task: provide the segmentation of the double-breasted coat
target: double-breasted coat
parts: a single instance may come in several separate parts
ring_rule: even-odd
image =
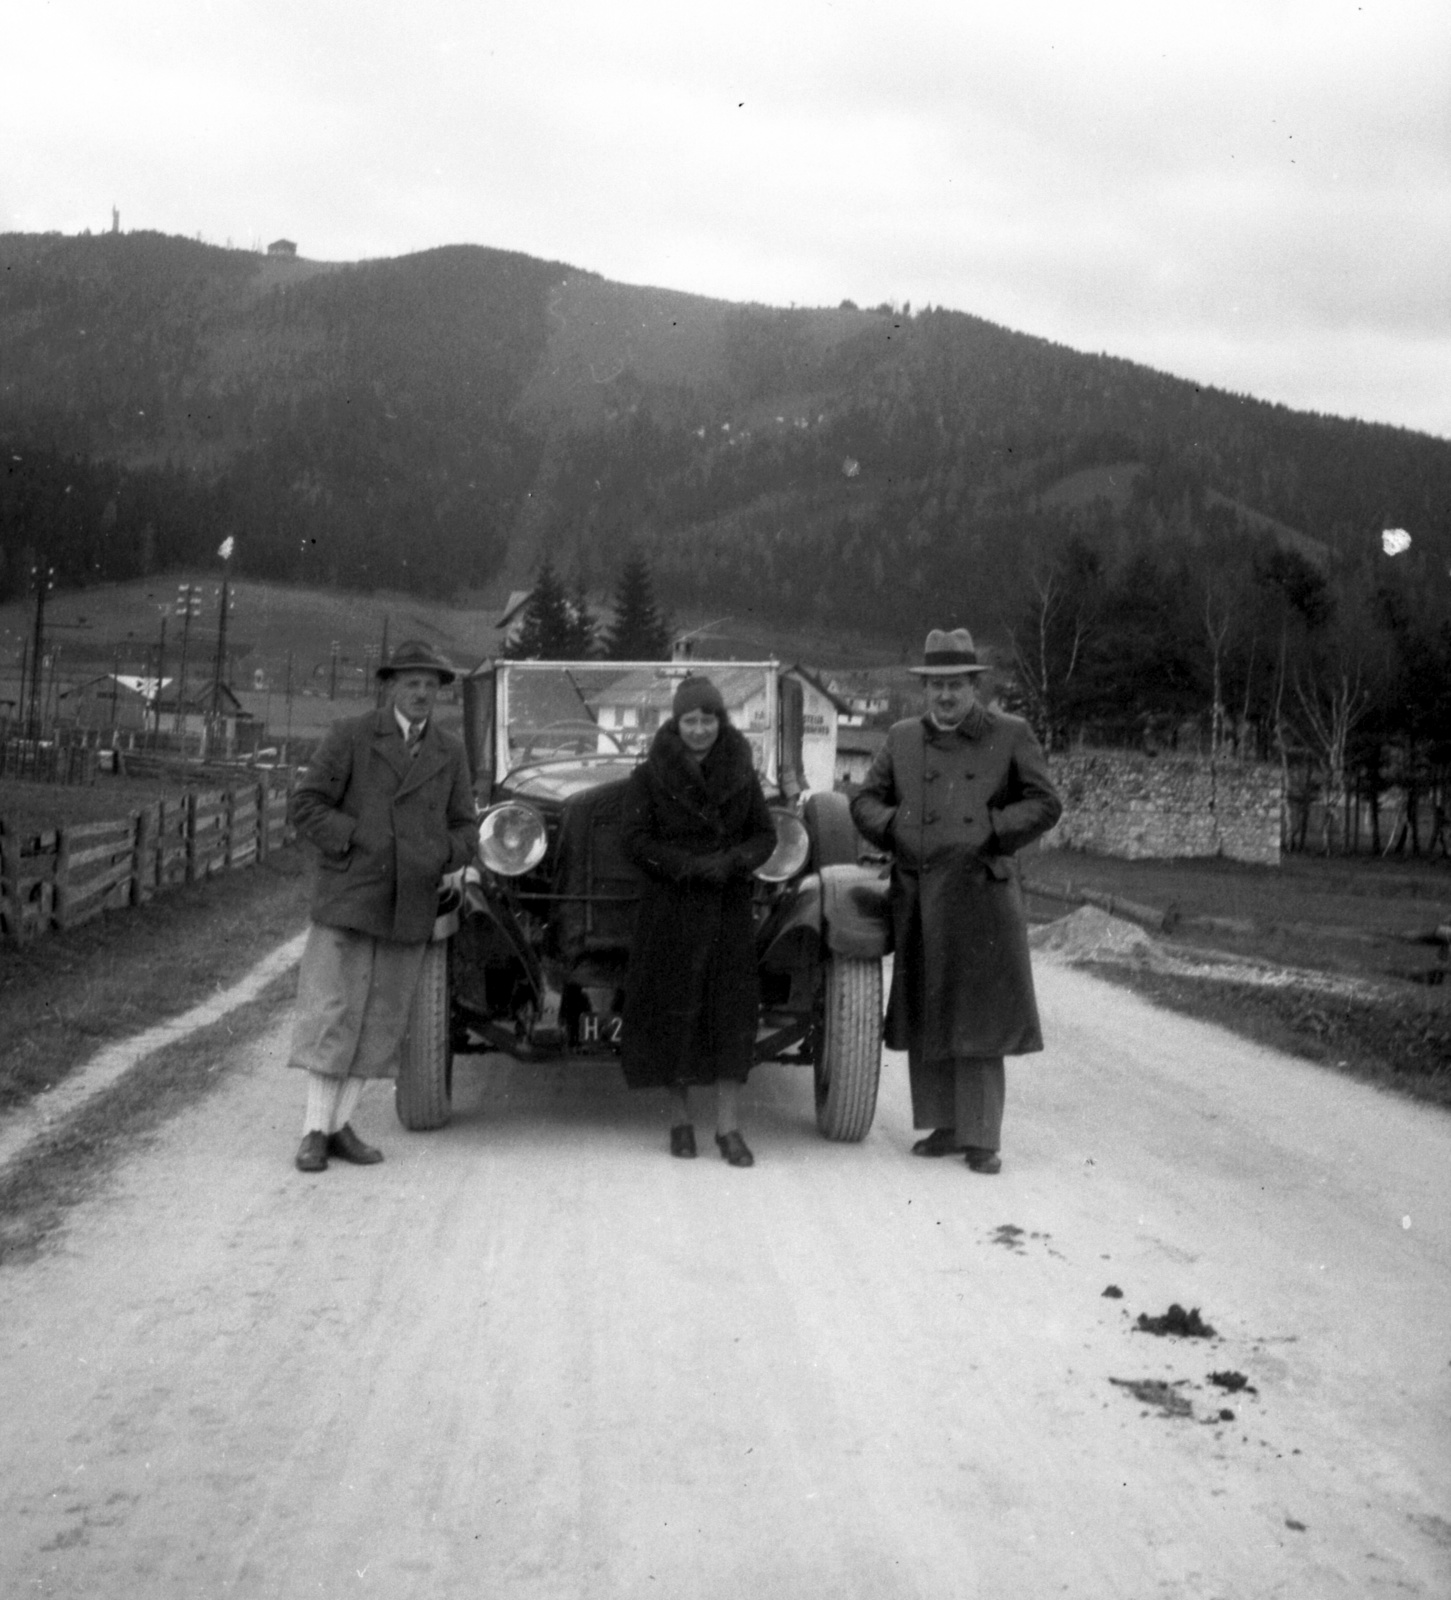
[[[1062,812],[1037,740],[1024,720],[976,705],[957,728],[943,732],[925,716],[895,723],[850,808],[858,828],[868,840],[892,853],[891,895],[895,957],[886,1024],[886,1043],[922,1062],[1022,1054],[1042,1050],[1042,1041],[1028,951],[1026,920],[1013,854],[1051,828]]]
[[[752,911],[751,873],[771,856],[775,846],[774,825],[755,771],[748,739],[726,722],[702,763],[692,761],[672,720],[659,729],[647,758],[629,779],[622,807],[622,847],[643,876],[626,988],[622,1066],[632,1088],[746,1079],[754,1056],[759,997]]]
[[[446,873],[468,864],[477,843],[477,817],[462,743],[429,720],[415,753],[410,754],[392,710],[383,710],[334,725],[309,764],[291,798],[291,817],[299,835],[317,847],[319,856],[311,906],[312,921],[399,943],[424,943],[430,938],[436,918],[438,881]]]

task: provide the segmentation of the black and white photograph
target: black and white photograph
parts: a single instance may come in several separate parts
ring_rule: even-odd
[[[1451,11],[1434,0],[741,1],[732,7],[464,0],[33,0],[6,20],[0,78],[0,1595],[51,1600],[1365,1600],[1451,1597]]]

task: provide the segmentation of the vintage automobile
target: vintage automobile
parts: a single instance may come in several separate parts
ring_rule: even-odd
[[[882,967],[889,927],[881,868],[859,864],[859,839],[842,794],[802,791],[802,685],[775,663],[622,663],[499,661],[486,663],[464,679],[464,734],[482,821],[477,863],[446,882],[411,1016],[396,1088],[397,1116],[411,1131],[441,1128],[450,1118],[455,1056],[498,1050],[525,1061],[618,1056],[623,1027],[622,1002],[639,878],[620,848],[620,807],[628,777],[669,712],[674,690],[686,672],[704,672],[720,687],[734,724],[748,737],[776,825],[777,849],[756,875],[754,904],[761,999],[756,1058],[812,1068],[818,1129],[830,1140],[861,1141],[875,1113],[881,1047]]]

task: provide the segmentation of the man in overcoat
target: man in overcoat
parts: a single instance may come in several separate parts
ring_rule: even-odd
[[[967,629],[929,633],[922,666],[910,669],[925,681],[926,715],[895,723],[850,808],[861,834],[892,855],[891,891],[895,957],[886,1024],[886,1044],[908,1052],[914,1127],[933,1130],[913,1146],[914,1155],[938,1156],[964,1151],[968,1167],[980,1173],[998,1173],[1005,1088],[1004,1056],[1040,1051],[1042,1041],[1029,957],[1025,911],[1012,855],[1051,828],[1062,812],[1038,742],[1025,721],[979,703],[974,681],[984,670]]]
[[[440,878],[470,861],[477,842],[477,817],[462,742],[437,728],[433,714],[439,688],[455,678],[452,666],[425,642],[403,642],[376,674],[386,688],[386,707],[334,725],[307,767],[289,803],[297,833],[318,849],[309,931],[301,965],[290,1065],[308,1073],[304,1136],[295,1163],[304,1172],[322,1171],[331,1155],[360,1165],[381,1161],[382,1152],[364,1143],[349,1124],[367,1078],[394,1077],[423,958],[435,925]]]

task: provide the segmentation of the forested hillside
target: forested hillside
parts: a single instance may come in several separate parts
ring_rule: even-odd
[[[11,468],[4,488],[0,597],[13,592],[42,551],[62,582],[129,576],[208,556],[223,536],[236,535],[239,568],[256,575],[366,587],[388,584],[439,594],[488,580],[496,569],[519,505],[537,470],[543,437],[513,420],[516,401],[544,352],[546,287],[562,269],[517,255],[473,249],[442,249],[401,260],[326,269],[144,233],[75,238],[0,237],[0,433]]]
[[[529,585],[546,556],[583,613],[630,563],[645,563],[664,607],[916,645],[929,625],[968,623],[1015,673],[1010,690],[1050,743],[1081,732],[1151,742],[1187,720],[1245,752],[1313,751],[1325,792],[1379,794],[1387,781],[1441,795],[1451,754],[1451,442],[1378,425],[1307,415],[1011,332],[963,313],[896,306],[771,309],[612,283],[576,268],[471,246],[349,266],[272,257],[142,233],[0,238],[0,601],[29,593],[40,575],[62,588],[213,564],[222,539],[234,538],[233,575],[446,597]],[[1384,530],[1405,529],[1411,548],[1388,554]]]
[[[1145,549],[1181,553],[1234,534],[1283,524],[1281,541],[1317,558],[1358,549],[1388,526],[1413,528],[1419,544],[1451,558],[1451,444],[1391,429],[1311,416],[1208,390],[1110,358],[1083,356],[949,311],[870,317],[868,326],[808,362],[814,312],[741,309],[726,322],[727,355],[743,347],[757,358],[722,363],[741,380],[718,382],[686,408],[655,404],[645,384],[611,418],[575,430],[556,452],[562,464],[551,480],[553,537],[597,549],[619,533],[649,536],[665,592],[680,598],[778,605],[857,625],[876,620],[913,630],[944,594],[954,595],[985,626],[1015,604],[1026,568],[1077,534],[1119,566]],[[1096,466],[1116,469],[1121,492],[1055,493]]]
[[[1277,540],[1320,563],[1360,551],[1388,525],[1412,529],[1419,550],[1451,561],[1451,443],[1384,427],[1311,416],[1210,390],[1105,356],[1087,356],[947,310],[770,310],[615,284],[561,265],[468,246],[349,266],[273,259],[140,232],[132,235],[0,237],[0,438],[7,447],[0,595],[16,592],[42,555],[63,583],[132,575],[207,555],[225,535],[236,535],[238,569],[257,575],[364,586],[399,584],[437,593],[529,571],[546,550],[562,569],[613,570],[627,544],[651,553],[664,599],[765,609],[845,625],[914,630],[949,597],[988,628],[1021,603],[1025,572],[1077,535],[1114,570],[1147,551],[1186,560],[1240,530]]]

